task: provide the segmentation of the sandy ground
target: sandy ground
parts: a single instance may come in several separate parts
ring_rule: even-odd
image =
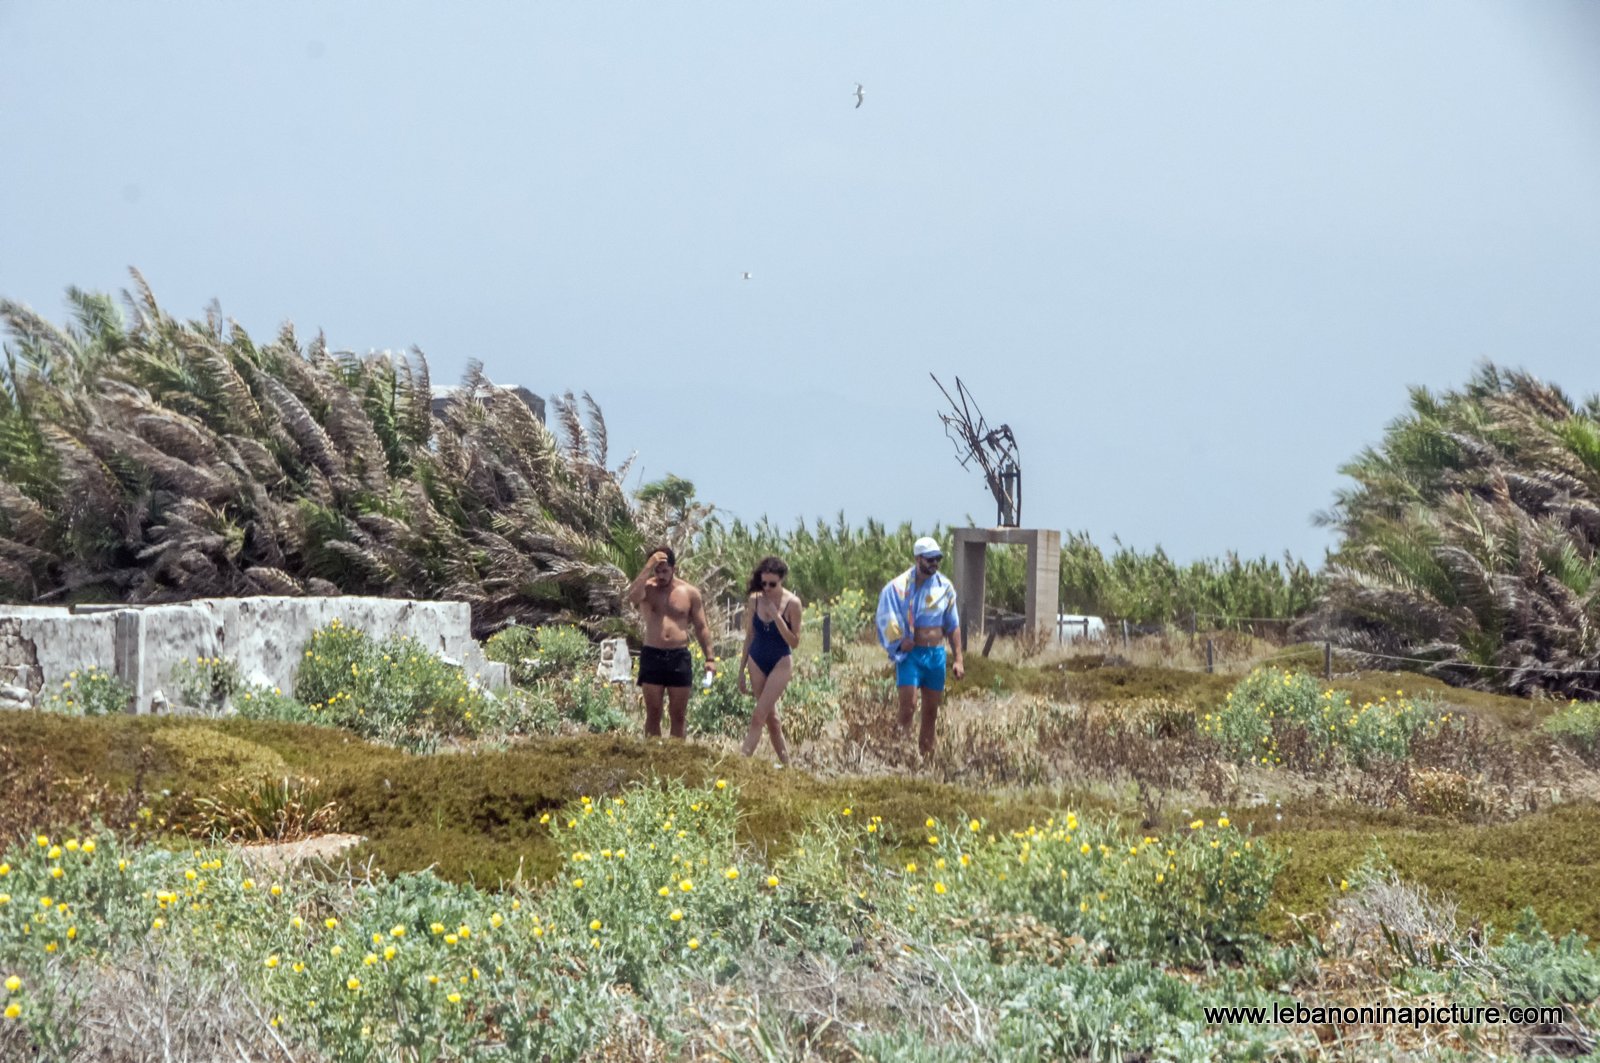
[[[286,843],[253,844],[240,846],[237,851],[245,861],[264,871],[282,871],[294,864],[310,860],[331,861],[340,854],[367,840],[362,835],[331,833]]]

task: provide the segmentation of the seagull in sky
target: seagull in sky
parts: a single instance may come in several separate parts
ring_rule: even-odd
[[[752,273],[748,271],[742,272],[742,279],[747,281],[752,279]]]
[[[856,102],[855,106],[858,110],[864,101],[864,86],[860,83],[856,83],[855,96]]]

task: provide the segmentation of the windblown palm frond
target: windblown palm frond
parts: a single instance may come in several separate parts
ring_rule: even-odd
[[[655,530],[660,516],[628,498],[618,473],[608,473],[606,428],[598,404],[585,393],[582,416],[571,393],[556,405],[566,446],[514,395],[491,384],[478,362],[470,365],[455,399],[436,417],[424,355],[360,357],[331,349],[320,333],[302,350],[290,325],[262,346],[213,304],[199,321],[181,321],[162,310],[144,277],[134,270],[123,312],[107,296],[69,290],[70,326],[62,328],[15,302],[0,301],[0,319],[10,339],[0,371],[0,595],[28,601],[98,598],[165,602],[204,595],[369,593],[454,598],[473,603],[475,629],[483,634],[513,619],[531,624],[556,616],[597,627],[620,615],[628,577],[617,563],[637,553],[641,517]]]
[[[1368,448],[1341,470],[1356,481],[1320,519],[1343,533],[1340,548],[1329,558],[1327,592],[1305,631],[1323,633],[1350,649],[1429,659],[1427,671],[1463,685],[1514,692],[1588,696],[1596,689],[1600,662],[1600,563],[1600,423],[1595,399],[1579,409],[1561,391],[1522,372],[1485,364],[1461,391],[1436,396],[1415,388],[1409,415],[1392,423],[1380,448]]]

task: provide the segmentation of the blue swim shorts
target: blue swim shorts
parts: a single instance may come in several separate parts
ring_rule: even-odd
[[[912,649],[907,657],[896,666],[896,682],[899,687],[912,686],[941,693],[945,689],[947,648],[941,644],[934,646],[919,646]]]

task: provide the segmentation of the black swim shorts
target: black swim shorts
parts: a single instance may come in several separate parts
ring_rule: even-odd
[[[665,687],[688,687],[692,685],[693,667],[689,648],[664,649],[645,646],[640,651],[637,685],[659,685]]]

